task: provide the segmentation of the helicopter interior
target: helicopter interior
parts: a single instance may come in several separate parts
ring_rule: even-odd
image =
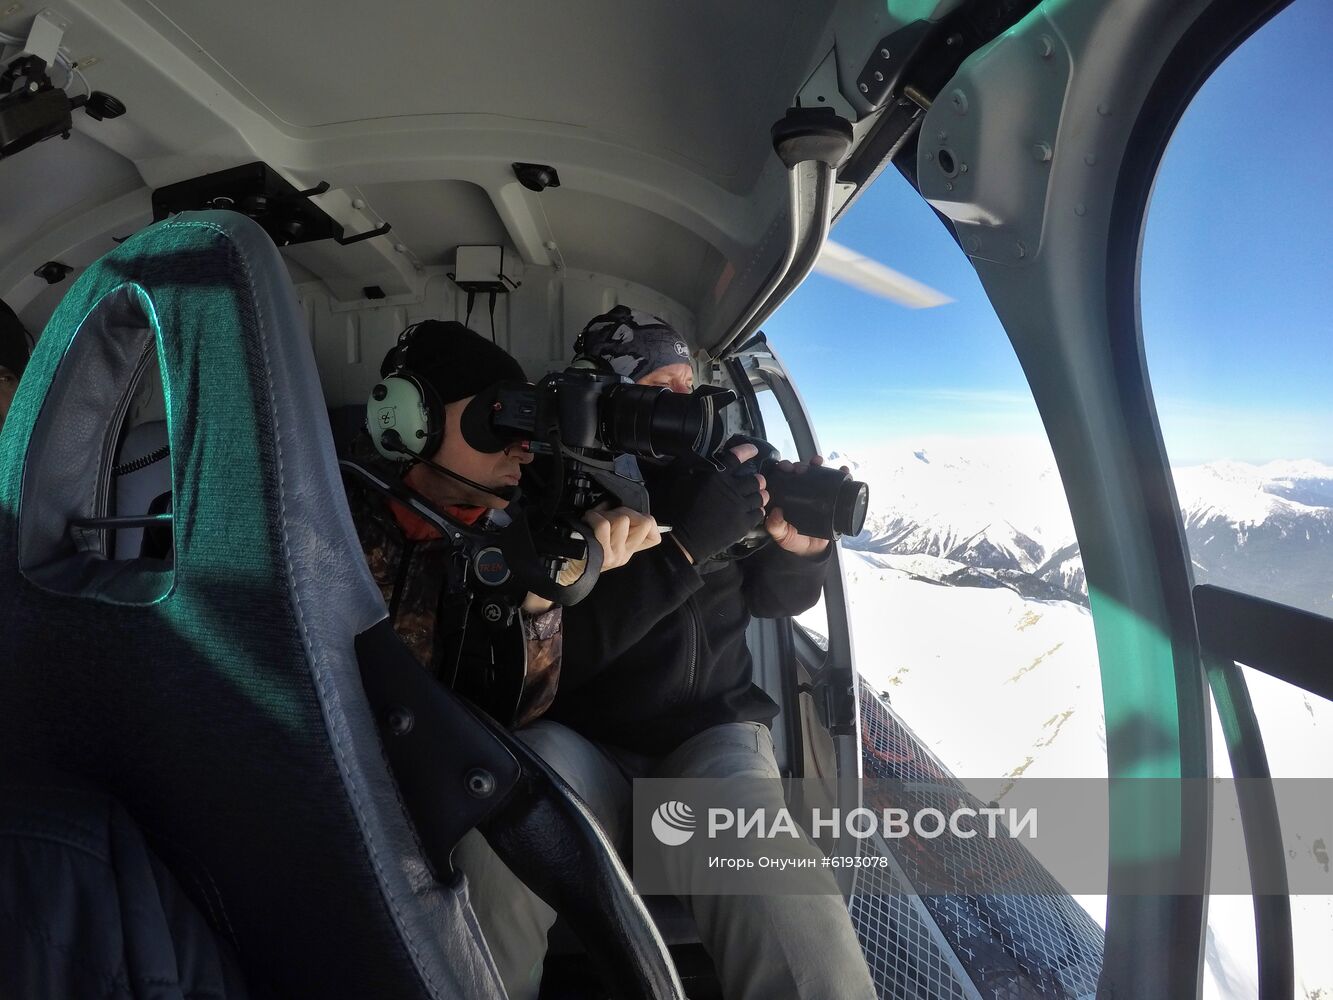
[[[1138,250],[1156,166],[1185,106],[1220,60],[1286,4],[1268,1],[916,0],[657,5],[633,11],[603,0],[484,9],[407,0],[374,12],[350,3],[57,0],[0,8],[0,54],[17,90],[0,94],[0,294],[36,343],[37,378],[24,378],[0,443],[5,458],[7,631],[16,638],[0,693],[5,762],[31,756],[119,799],[157,853],[208,924],[238,947],[240,975],[281,995],[502,996],[446,858],[461,831],[485,822],[561,913],[544,995],[717,996],[711,965],[679,906],[636,897],[623,867],[578,799],[522,743],[415,678],[379,621],[379,599],[328,561],[360,555],[318,504],[340,504],[335,457],[359,429],[384,356],[407,326],[428,318],[460,320],[511,352],[531,379],[564,367],[583,324],[619,304],[662,316],[688,341],[696,383],[734,388],[727,429],[765,435],[760,399],[775,402],[803,459],[819,453],[817,431],[764,323],[813,270],[916,308],[944,301],[937,291],[829,242],[829,229],[886,170],[907,178],[971,260],[1020,360],[1060,469],[1087,574],[1106,706],[1109,776],[1209,777],[1209,687],[1227,709],[1233,773],[1263,779],[1268,765],[1236,660],[1327,695],[1328,619],[1194,582],[1147,374],[1137,310]],[[842,572],[834,555],[823,643],[787,620],[754,621],[748,635],[757,681],[781,707],[773,732],[784,777],[820,779],[829,802],[858,803],[867,740],[910,739],[858,679]],[[1109,864],[1105,934],[1053,903],[1035,916],[1080,943],[1063,958],[1008,949],[1013,995],[1198,997],[1207,910],[1202,896],[1116,893],[1141,853],[1128,841]],[[38,677],[44,635],[72,662],[215,656],[256,603],[281,608],[328,602],[310,640],[298,614],[263,616],[234,669],[150,700],[170,672],[84,691],[77,670],[45,687]],[[873,918],[920,922],[920,954],[874,968],[881,996],[980,996],[977,973],[924,907]],[[1187,882],[1208,870],[1208,822],[1183,808],[1172,838],[1147,823],[1117,823],[1118,836],[1152,845],[1156,864]],[[209,353],[199,318],[170,294],[121,295],[116,275],[181,283],[173,263],[193,254],[191,285],[239,332],[235,352]],[[1292,933],[1283,895],[1254,897],[1262,996],[1291,996]],[[162,646],[144,639],[168,594],[208,624]],[[1275,843],[1273,802],[1251,801],[1245,820],[1253,867]],[[489,811],[463,790],[481,762],[513,795]],[[265,642],[286,667],[279,689],[244,689]],[[418,742],[404,749],[386,733],[383,709],[413,704]],[[431,804],[429,760],[447,760],[456,793]],[[261,779],[262,761],[296,752],[303,765],[288,778]],[[190,702],[221,700],[225,724],[207,741],[189,735],[214,724]],[[129,517],[116,530],[69,534],[70,518]],[[251,453],[257,462],[249,507],[229,481]],[[209,558],[242,536],[251,558],[232,568]],[[292,826],[236,818],[251,798]],[[90,328],[118,346],[97,356],[74,335]],[[44,504],[46,543],[17,520]],[[233,751],[247,780],[215,780]],[[311,442],[283,439],[282,425],[312,426]],[[229,521],[210,490],[256,521]],[[310,853],[300,839],[323,830],[332,846]],[[193,517],[222,541],[181,534]],[[15,811],[33,784],[4,785]],[[858,917],[869,957],[879,924]],[[155,734],[134,754],[122,743],[138,730]],[[124,726],[99,719],[99,704],[124,714]],[[934,963],[932,986],[909,970]],[[52,414],[61,399],[83,422]]]

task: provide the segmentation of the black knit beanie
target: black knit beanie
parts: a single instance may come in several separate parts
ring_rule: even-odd
[[[16,315],[4,302],[0,300],[0,367],[6,368],[16,376],[21,376],[26,366],[29,356],[28,338],[24,328]]]
[[[399,368],[409,369],[431,385],[445,404],[477,394],[481,390],[501,381],[527,381],[522,368],[516,360],[496,344],[456,321],[427,320],[410,327],[400,335],[398,344],[386,354],[380,369],[381,378],[386,377]]]

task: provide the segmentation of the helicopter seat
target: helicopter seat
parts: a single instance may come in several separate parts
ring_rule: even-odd
[[[271,238],[234,212],[179,215],[139,232],[85,271],[70,288],[39,342],[0,435],[0,630],[8,649],[0,670],[0,760],[7,775],[21,764],[75,775],[120,803],[234,953],[247,980],[283,996],[503,997],[503,991],[469,906],[466,884],[430,862],[401,800],[363,687],[355,640],[386,614],[364,564],[342,495],[314,360],[288,276]],[[156,354],[165,397],[174,544],[173,559],[112,558],[112,468],[132,392]],[[440,797],[465,829],[495,806],[466,793],[462,773],[481,767],[501,780],[515,768],[511,754],[459,711],[450,758],[439,761]]]
[[[673,1000],[684,995],[668,954],[596,821],[570,790],[522,745],[434,682],[392,632],[347,509],[313,354],[286,270],[269,235],[235,212],[181,214],[141,231],[85,271],[69,290],[42,337],[0,435],[0,633],[8,647],[0,672],[0,776],[30,767],[72,774],[119,802],[236,956],[247,982],[267,995],[501,1000],[503,987],[449,853],[467,830],[480,826],[509,866],[578,927],[596,966],[619,996]],[[115,558],[111,539],[125,527],[111,506],[116,456],[132,398],[155,356],[165,399],[171,497],[172,558]]]

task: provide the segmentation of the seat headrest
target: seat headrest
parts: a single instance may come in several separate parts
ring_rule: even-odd
[[[0,435],[0,633],[11,654],[0,663],[0,761],[16,756],[92,778],[126,805],[202,908],[233,939],[245,968],[284,995],[499,996],[492,964],[461,889],[436,883],[396,794],[358,674],[354,637],[386,616],[348,514],[309,338],[284,264],[266,233],[241,215],[209,211],[176,216],[132,237],[85,272],[70,289],[40,340]],[[164,382],[175,560],[111,559],[108,532],[77,523],[107,514],[111,470],[131,394],[154,358]]]

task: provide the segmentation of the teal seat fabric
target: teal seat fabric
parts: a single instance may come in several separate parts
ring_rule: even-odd
[[[0,770],[25,760],[87,777],[122,803],[215,929],[231,941],[248,978],[283,997],[502,997],[462,885],[437,881],[398,799],[360,682],[353,639],[385,617],[347,514],[307,330],[279,255],[262,229],[233,212],[177,215],[134,236],[87,270],[71,288],[37,345],[0,439]],[[158,364],[167,403],[175,550],[172,560],[112,559],[110,534],[74,522],[108,515],[112,465],[135,379]]]

